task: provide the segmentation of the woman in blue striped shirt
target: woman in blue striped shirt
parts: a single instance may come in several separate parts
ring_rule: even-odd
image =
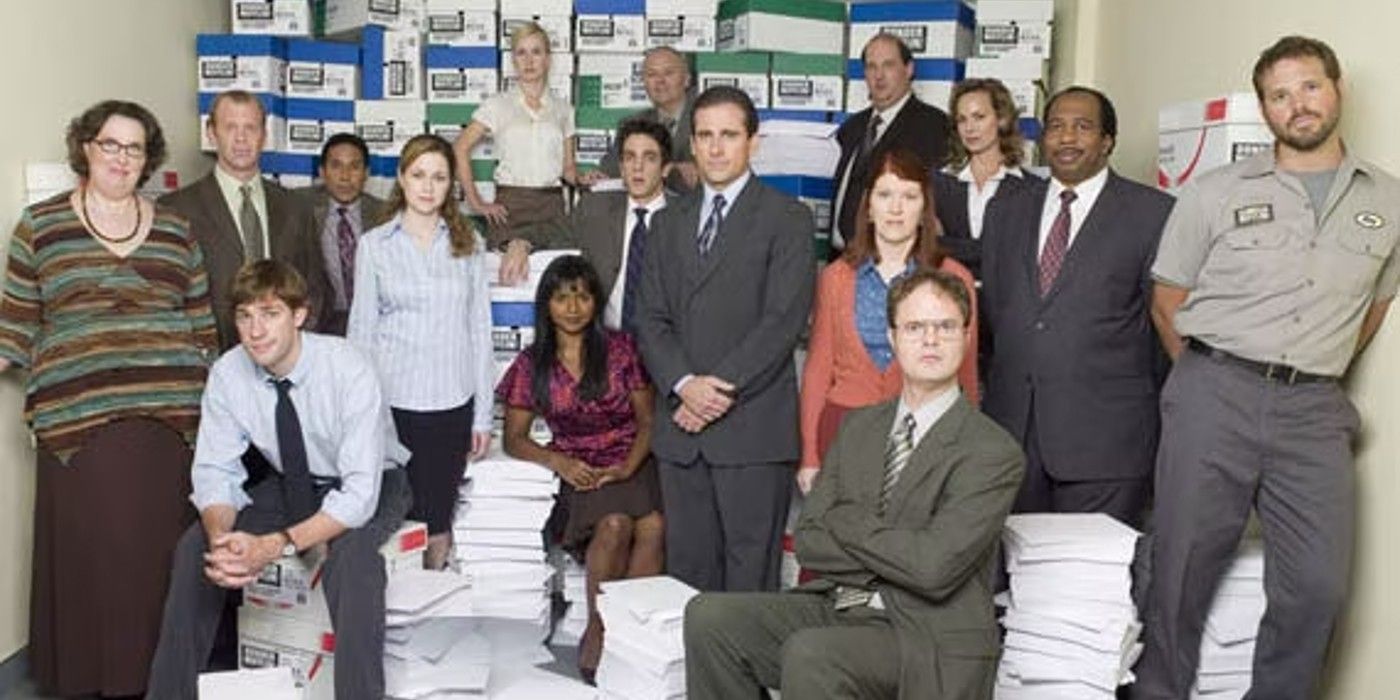
[[[493,370],[488,283],[483,264],[485,245],[450,195],[455,158],[450,144],[433,134],[411,138],[400,155],[397,181],[386,208],[393,218],[364,234],[357,248],[353,300],[348,323],[348,338],[375,360],[401,442],[413,453],[407,469],[415,501],[408,517],[426,522],[430,534],[425,566],[443,569],[450,561],[452,518],[468,456],[481,458],[490,444]]]

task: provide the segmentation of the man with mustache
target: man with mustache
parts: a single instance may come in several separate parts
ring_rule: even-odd
[[[1283,700],[1313,697],[1337,613],[1348,589],[1355,511],[1352,443],[1360,420],[1338,381],[1383,321],[1400,278],[1395,249],[1400,229],[1400,181],[1348,151],[1338,131],[1342,94],[1339,63],[1330,46],[1310,38],[1289,35],[1262,52],[1252,73],[1262,113],[1277,139],[1273,149],[1201,176],[1185,186],[1162,240],[1152,272],[1156,282],[1152,315],[1174,364],[1162,396],[1162,447],[1157,462],[1153,577],[1145,609],[1146,650],[1139,668],[1135,698],[1185,699],[1193,688],[1202,630],[1217,583],[1229,565],[1252,508],[1258,514],[1264,540],[1267,607],[1258,631],[1249,697]]]

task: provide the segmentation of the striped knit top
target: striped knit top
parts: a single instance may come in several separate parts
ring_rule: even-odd
[[[25,415],[39,446],[65,461],[79,450],[92,430],[114,419],[140,416],[164,422],[193,444],[203,383],[217,344],[202,254],[181,217],[158,205],[148,238],[125,258],[116,256],[86,230],[65,193],[26,208],[10,242],[9,260],[0,307],[0,356],[28,369]]]

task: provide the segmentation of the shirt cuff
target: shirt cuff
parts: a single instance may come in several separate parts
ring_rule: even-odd
[[[678,396],[680,395],[680,391],[690,380],[694,378],[695,374],[686,374],[676,381],[672,388],[672,392]]]
[[[361,527],[371,519],[377,506],[377,497],[375,503],[368,503],[358,502],[352,496],[341,490],[332,490],[326,494],[321,506],[321,511],[348,529],[353,529]]]
[[[252,500],[242,488],[229,483],[226,487],[217,489],[212,493],[203,493],[199,490],[194,491],[190,496],[190,500],[198,512],[202,513],[207,508],[215,506],[230,506],[239,511],[252,504]]]

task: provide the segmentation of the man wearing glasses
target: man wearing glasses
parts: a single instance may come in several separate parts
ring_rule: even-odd
[[[788,593],[706,593],[692,599],[685,614],[686,688],[690,700],[757,697],[765,686],[795,698],[888,698],[922,696],[939,687],[943,697],[991,697],[998,643],[990,583],[997,540],[1022,478],[1024,458],[1016,441],[960,395],[957,373],[968,344],[969,294],[961,281],[949,273],[921,268],[895,282],[888,295],[889,336],[904,380],[900,398],[848,413],[805,504],[795,535],[799,563],[817,578]]]

